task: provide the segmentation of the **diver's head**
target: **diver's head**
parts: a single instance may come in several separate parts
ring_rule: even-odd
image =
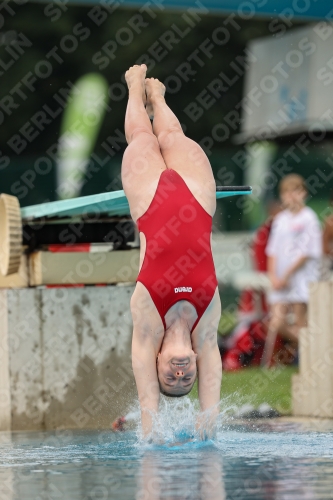
[[[197,367],[196,362],[197,354],[193,351],[191,341],[191,335],[189,329],[183,324],[170,329],[166,333],[159,353],[157,359],[157,372],[161,393],[170,397],[179,397],[188,394],[191,390],[195,381],[197,373]]]

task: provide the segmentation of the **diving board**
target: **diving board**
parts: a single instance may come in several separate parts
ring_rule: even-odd
[[[123,190],[39,204],[21,208],[17,197],[4,194],[0,195],[0,239],[3,243],[0,247],[0,271],[3,276],[14,274],[18,271],[21,262],[23,245],[27,254],[31,254],[35,250],[49,245],[61,243],[68,246],[74,243],[112,243],[114,249],[125,249],[138,245],[136,236],[137,230],[131,217],[128,200]],[[232,196],[251,194],[252,190],[250,186],[217,186],[216,191],[216,198],[220,199]]]
[[[23,221],[30,221],[42,218],[66,217],[82,216],[91,213],[105,214],[109,216],[121,216],[130,214],[128,201],[123,190],[103,193],[65,200],[55,201],[27,207],[21,208],[20,213]],[[251,194],[252,190],[251,186],[218,186],[216,189],[216,198],[219,199],[232,196]]]

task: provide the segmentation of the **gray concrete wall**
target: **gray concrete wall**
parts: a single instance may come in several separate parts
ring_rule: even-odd
[[[113,419],[126,411],[137,396],[131,366],[131,348],[132,326],[129,303],[135,286],[109,286],[107,287],[59,288],[50,289],[38,288],[8,290],[0,290],[0,430],[79,428],[109,428]]]

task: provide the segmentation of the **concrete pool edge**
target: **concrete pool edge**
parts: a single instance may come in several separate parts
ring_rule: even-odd
[[[302,430],[307,430],[317,432],[322,432],[333,431],[333,419],[328,418],[310,417],[301,417],[289,415],[288,416],[284,415],[279,417],[274,418],[252,419],[235,419],[225,423],[228,425],[238,425],[246,427],[247,426],[258,427],[266,425],[270,427],[275,428],[275,430],[282,430],[283,426],[288,427],[286,426],[299,425]]]

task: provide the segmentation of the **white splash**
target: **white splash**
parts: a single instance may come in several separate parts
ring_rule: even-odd
[[[135,410],[128,412],[125,416],[126,422],[135,421],[139,420],[140,418],[140,410]]]
[[[152,432],[148,439],[144,439],[141,432],[141,425],[140,410],[138,402],[135,403],[125,417],[128,422],[134,427],[138,440],[138,445],[143,446],[149,444],[166,444],[171,447],[179,443],[207,441],[216,439],[216,435],[222,428],[225,427],[235,413],[235,406],[228,403],[228,397],[221,400],[219,404],[219,413],[212,427],[211,420],[211,412],[201,413],[198,400],[193,400],[186,396],[181,398],[168,398],[161,395],[159,411],[157,415],[154,415]]]

